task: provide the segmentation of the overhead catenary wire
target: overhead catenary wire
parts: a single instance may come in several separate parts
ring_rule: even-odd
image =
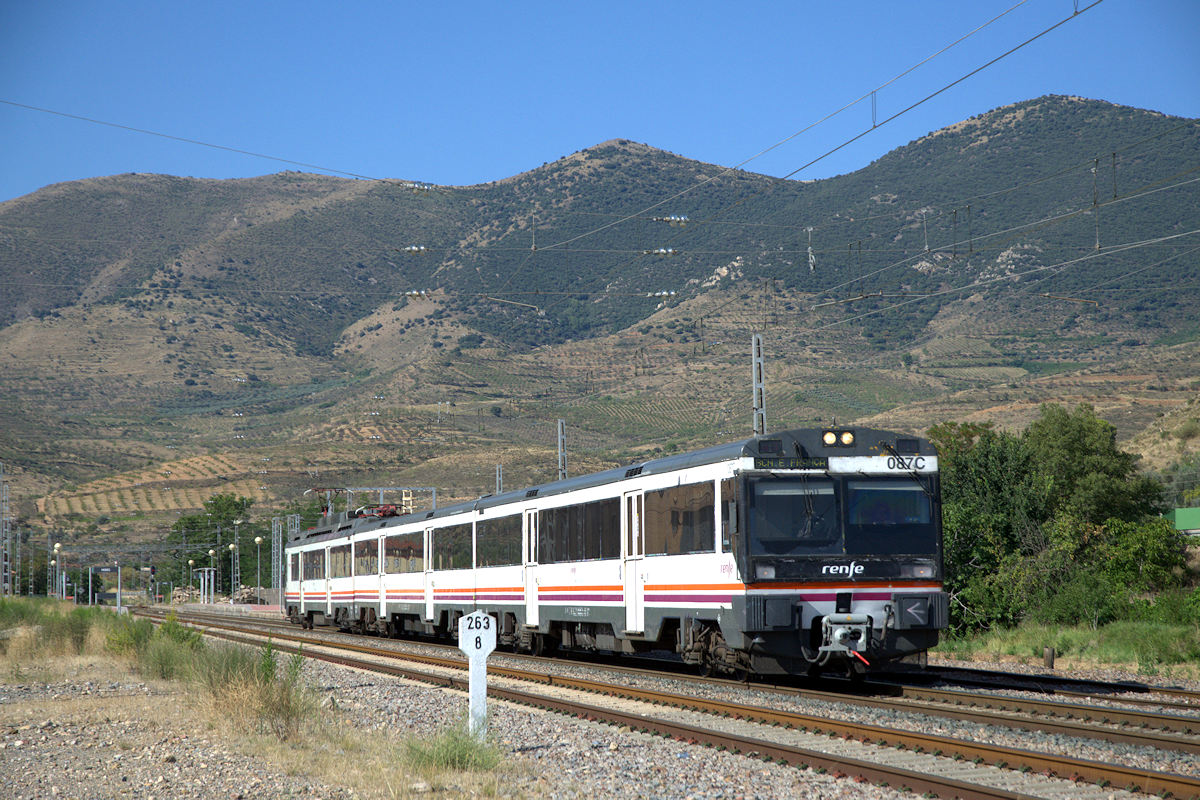
[[[1000,276],[982,281],[973,282],[964,286],[949,288],[931,293],[922,297],[939,297],[974,290],[1003,281],[1008,281],[1025,276],[1068,267],[1097,258],[1126,252],[1150,244],[1155,244],[1200,234],[1200,228],[1189,231],[1138,242],[1127,243],[1108,248],[1098,252],[1091,252],[1078,258],[1043,266],[1032,268],[1023,272]],[[798,329],[795,333],[809,333],[887,312],[912,303],[921,298],[916,298],[892,305],[884,309],[873,310],[823,325],[805,329]]]
[[[62,111],[41,107],[0,98],[0,103],[15,107],[127,131],[234,153],[317,170],[326,173],[373,181],[402,182],[398,179],[386,179],[319,165],[249,150],[166,133]]]
[[[1096,0],[1082,9],[1077,8],[1073,14],[1048,27],[988,61],[886,118],[880,123],[842,142],[784,176],[785,179],[790,178],[867,135],[878,128],[895,120],[976,74],[1025,47],[1100,4],[1104,0]],[[573,242],[641,215],[634,214],[563,241],[559,244]],[[649,207],[640,213],[644,214],[714,179],[710,178],[697,184]],[[706,222],[727,213],[745,203],[748,198],[741,198],[700,222]],[[668,240],[666,244],[673,243],[682,233]],[[752,197],[762,196],[766,189],[755,193]],[[720,175],[728,174],[729,169]]]
[[[550,246],[547,249],[570,243],[594,234],[625,221],[640,217],[662,206],[696,190],[717,179],[737,170],[842,113],[881,89],[890,85],[979,32],[1026,4],[1030,0],[1022,0],[996,16],[927,57],[856,99],[734,165],[725,169],[721,172],[637,212],[605,225]]]
[[[975,243],[998,237],[1006,236],[1035,229],[1081,216],[1091,210],[1090,206],[1070,210],[1051,216],[985,234],[972,234],[972,255],[981,252]],[[910,264],[913,261],[924,257],[927,253],[919,252],[865,274],[859,275],[823,290],[826,294],[848,286],[865,278],[874,277],[886,271]],[[1100,206],[1107,206],[1142,198],[1166,190],[1179,188],[1200,182],[1200,177],[1167,186],[1155,186],[1161,181],[1156,181],[1143,190],[1112,200],[1105,200]],[[1200,165],[1174,174],[1171,178],[1182,177],[1200,170]],[[950,245],[952,247],[964,244],[961,240]],[[939,252],[944,252],[946,248],[938,248]]]

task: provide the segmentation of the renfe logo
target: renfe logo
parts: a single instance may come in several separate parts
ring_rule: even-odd
[[[826,565],[822,567],[821,574],[826,575],[836,575],[855,576],[863,573],[865,569],[865,565],[854,562],[849,564],[833,565]]]

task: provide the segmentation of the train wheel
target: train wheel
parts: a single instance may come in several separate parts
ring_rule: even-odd
[[[537,656],[548,656],[553,654],[557,649],[557,644],[550,634],[540,634],[534,633],[530,645],[530,654]]]

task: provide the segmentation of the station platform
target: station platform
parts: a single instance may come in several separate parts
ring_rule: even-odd
[[[158,608],[172,609],[182,612],[221,614],[244,617],[249,616],[279,619],[283,614],[282,608],[278,605],[231,604],[218,602],[210,604],[202,603],[186,603],[170,605],[159,605]]]

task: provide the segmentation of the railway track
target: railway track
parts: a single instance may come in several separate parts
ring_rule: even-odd
[[[924,670],[925,683],[932,679],[959,686],[992,689],[998,688],[1067,697],[1101,697],[1111,695],[1121,695],[1126,703],[1134,702],[1127,697],[1133,694],[1150,694],[1175,698],[1174,705],[1200,709],[1200,692],[1173,686],[1152,685],[1130,681],[1105,681],[1044,673],[1030,674],[1018,674],[957,666],[951,667],[934,666]],[[894,683],[905,684],[916,682],[912,673],[900,673],[894,676]]]
[[[576,677],[538,668],[489,665],[489,696],[773,760],[944,797],[983,798],[1136,798],[1149,794],[1181,798],[1200,798],[1200,778],[1079,758],[1065,753],[1046,753],[896,727],[839,719],[835,704],[819,715],[780,708],[779,698],[803,696],[807,700],[888,708],[898,714],[963,719],[967,713],[974,723],[1045,730],[1048,723],[1031,711],[955,709],[950,701],[925,697],[859,697],[787,687],[754,687],[746,694],[774,693],[777,702],[762,704],[709,696],[714,685],[746,692],[746,686],[728,681],[687,680],[704,688],[693,694],[638,684],[674,678],[645,670],[621,670],[614,680]],[[464,690],[467,680],[462,657],[405,653],[364,643],[280,631],[277,625],[255,632],[242,621],[198,622],[214,634],[255,646],[268,637],[279,650],[302,650],[309,657]],[[1123,732],[1089,718],[1057,721],[1070,736],[1193,753],[1200,751],[1200,737],[1165,726],[1142,728],[1143,722],[1126,722]],[[1199,717],[1182,724],[1195,726]]]
[[[1110,692],[1121,684],[1095,684],[1095,693],[1072,692],[1067,694],[1076,698],[1105,701],[1104,705],[1046,700],[998,694],[998,690],[1026,691],[1020,681],[1013,687],[990,682],[990,693],[888,683],[873,683],[827,691],[807,686],[752,684],[755,690],[818,701],[892,710],[1019,729],[1032,730],[1133,745],[1200,754],[1200,706],[1126,697],[1115,698]],[[664,677],[661,671],[603,663],[603,668],[621,676],[660,679]],[[691,684],[730,687],[752,686],[725,679],[675,675]],[[449,653],[449,664],[462,660],[454,646],[422,642],[423,646]],[[548,664],[554,660],[505,653],[497,655],[523,663]],[[288,633],[295,632],[294,624],[255,619],[255,623]],[[219,623],[228,622],[227,614],[203,617]],[[1181,713],[1165,713],[1159,709],[1169,704]],[[1121,705],[1149,708],[1144,712]],[[1141,685],[1138,692],[1148,692],[1151,688]]]

